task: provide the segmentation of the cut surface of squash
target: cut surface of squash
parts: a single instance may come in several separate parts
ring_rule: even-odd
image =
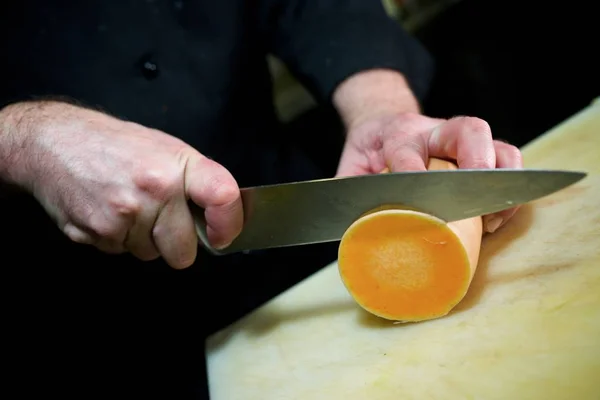
[[[389,320],[411,322],[433,319],[447,315],[466,295],[478,263],[482,231],[482,218],[478,217],[448,223],[424,212],[392,206],[383,206],[363,215],[348,228],[340,242],[338,254],[338,266],[341,279],[351,295],[359,305],[370,313]],[[437,160],[435,165],[430,162],[430,169],[453,168],[452,164]]]

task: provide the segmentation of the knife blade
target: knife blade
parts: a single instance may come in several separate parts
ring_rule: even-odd
[[[456,170],[401,172],[333,178],[242,188],[241,192],[245,222],[241,233],[227,248],[218,250],[211,246],[207,238],[204,210],[194,204],[190,204],[196,225],[196,229],[201,242],[208,251],[216,255],[223,255],[237,252],[338,241],[353,222],[366,212],[386,204],[398,204],[430,214],[448,222],[494,213],[533,201],[558,191],[579,181],[587,176],[586,172],[575,171],[532,169],[493,169],[485,170],[464,169]]]

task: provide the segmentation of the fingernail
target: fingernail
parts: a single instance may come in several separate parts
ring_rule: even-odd
[[[492,233],[496,231],[501,225],[503,221],[504,220],[500,217],[494,217],[490,219],[489,219],[486,224],[486,231],[490,233]]]

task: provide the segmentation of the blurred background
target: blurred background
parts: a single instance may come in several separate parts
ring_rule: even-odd
[[[520,147],[551,128],[590,103],[600,92],[600,66],[595,53],[599,50],[597,23],[593,9],[594,2],[576,1],[563,2],[476,0],[374,0],[383,2],[389,14],[420,40],[435,58],[437,71],[433,87],[423,106],[426,115],[447,118],[456,115],[476,115],[490,123],[495,136]],[[312,132],[323,131],[309,127],[328,125],[328,129],[340,129],[337,122],[328,111],[316,108],[312,97],[289,73],[279,61],[272,57],[271,66],[275,83],[274,98],[280,118],[287,122],[292,136],[304,138],[304,147],[328,172],[333,172],[337,159],[330,155],[339,151],[340,140],[331,134],[330,143],[324,143],[328,152],[314,151]]]
[[[584,108],[600,95],[600,65],[594,53],[599,49],[592,2],[574,1],[552,4],[540,1],[458,0],[371,0],[383,2],[389,14],[422,42],[436,61],[436,72],[432,88],[423,105],[425,115],[446,118],[458,115],[476,116],[487,121],[491,126],[494,136],[521,147]],[[332,109],[318,107],[309,93],[276,58],[270,57],[270,65],[274,82],[273,97],[279,117],[285,124],[284,133],[290,142],[301,147],[329,177],[334,175],[343,143],[343,128]],[[257,307],[335,260],[338,251],[335,244],[326,243],[293,249],[293,257],[283,249],[275,249],[270,252],[274,260],[281,258],[286,262],[263,263],[260,269],[236,272],[241,282],[254,282],[239,291],[240,315]],[[228,315],[227,320],[234,320],[236,315]]]

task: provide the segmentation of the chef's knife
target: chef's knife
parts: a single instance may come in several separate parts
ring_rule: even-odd
[[[226,249],[217,250],[211,246],[206,235],[206,223],[203,209],[191,204],[199,238],[203,245],[212,253],[218,255],[246,251],[338,241],[353,222],[366,212],[382,205],[398,204],[430,214],[448,222],[494,213],[544,197],[579,181],[585,177],[587,173],[574,171],[522,169],[499,169],[479,170],[464,169],[432,171],[401,172],[326,179],[242,188],[241,193],[245,220],[242,232]]]

